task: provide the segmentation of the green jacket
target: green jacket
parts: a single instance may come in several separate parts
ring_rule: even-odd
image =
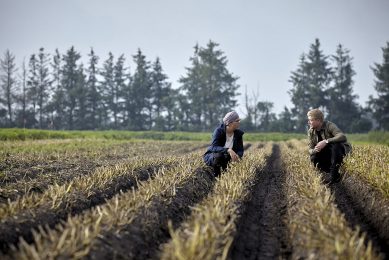
[[[312,128],[311,127],[308,131],[308,143],[309,151],[310,155],[315,153],[314,148],[317,145],[318,141],[318,137],[316,133],[318,131],[319,131],[320,134],[323,140],[327,139],[329,144],[330,143],[335,143],[340,142],[344,144],[346,154],[350,152],[351,150],[351,146],[348,142],[347,144],[347,139],[344,133],[333,123],[329,121],[324,121],[320,130],[316,130]]]

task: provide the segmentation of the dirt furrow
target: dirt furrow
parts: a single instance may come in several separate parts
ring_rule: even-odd
[[[384,199],[382,195],[364,182],[351,175],[349,175],[344,178],[342,182],[330,185],[331,190],[335,197],[335,202],[337,206],[345,215],[346,219],[352,228],[356,229],[358,226],[362,232],[366,233],[367,237],[372,243],[374,248],[383,255],[385,259],[389,259],[389,201]]]
[[[152,177],[157,170],[164,165],[160,165],[158,166],[141,168],[131,175],[123,176],[113,179],[111,183],[105,188],[100,190],[91,190],[89,194],[73,193],[71,197],[57,208],[53,209],[49,203],[34,209],[26,210],[10,218],[4,220],[0,222],[0,251],[5,253],[10,249],[10,245],[18,243],[20,237],[23,237],[26,242],[29,243],[33,242],[32,230],[36,229],[40,226],[44,226],[53,227],[62,220],[66,219],[69,214],[74,215],[78,214],[85,210],[101,204],[120,192],[124,192],[128,190],[137,188],[138,181],[145,181]]]
[[[281,167],[280,150],[279,145],[274,145],[271,157],[267,159],[267,164],[264,170],[258,173],[258,179],[256,184],[251,191],[251,199],[243,206],[244,210],[240,221],[237,226],[238,229],[229,256],[230,259],[270,259],[287,258],[290,252],[288,240],[288,231],[285,220],[287,211],[287,205],[285,189],[285,173]]]
[[[190,207],[194,205],[206,197],[213,187],[216,179],[213,175],[212,170],[208,167],[203,167],[197,169],[189,180],[182,185],[176,187],[176,194],[172,197],[156,196],[150,204],[145,206],[139,214],[135,218],[131,224],[126,227],[122,228],[120,232],[114,230],[101,235],[86,258],[91,259],[153,259],[157,257],[159,246],[170,238],[168,227],[168,221],[171,221],[173,228],[177,228],[186,216],[190,214]]]

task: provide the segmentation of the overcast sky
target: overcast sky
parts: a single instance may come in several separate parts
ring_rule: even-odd
[[[227,57],[229,71],[239,78],[240,92],[238,112],[244,112],[243,105],[244,89],[247,85],[248,93],[259,92],[259,100],[274,102],[274,112],[279,113],[285,106],[292,107],[288,92],[291,88],[290,75],[297,68],[301,54],[308,51],[315,38],[320,38],[324,55],[334,55],[337,45],[341,44],[348,49],[354,58],[355,80],[354,91],[359,97],[358,102],[364,106],[370,94],[374,94],[374,76],[370,68],[375,62],[382,63],[382,49],[389,40],[389,0],[274,0],[270,1],[252,0],[80,0],[0,0],[0,45],[1,57],[7,48],[16,56],[19,68],[23,57],[27,60],[31,54],[37,53],[40,47],[44,47],[47,53],[53,54],[57,47],[62,54],[73,45],[85,60],[91,46],[100,58],[99,66],[107,58],[109,50],[117,57],[123,53],[132,72],[134,68],[132,57],[139,47],[149,61],[154,61],[157,56],[161,59],[163,68],[175,88],[179,86],[178,79],[186,73],[185,67],[191,66],[189,59],[193,54],[193,47],[197,43],[204,48],[209,40],[216,42]]]

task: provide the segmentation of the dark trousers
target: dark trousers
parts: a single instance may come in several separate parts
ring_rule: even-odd
[[[341,143],[329,143],[331,144],[327,144],[325,148],[323,148],[320,152],[313,154],[310,156],[311,162],[321,170],[326,172],[330,172],[333,178],[334,177],[338,177],[339,175],[339,169],[342,163],[343,159],[346,154],[345,148],[343,144]]]
[[[212,160],[212,164],[209,166],[213,167],[215,176],[219,176],[221,172],[221,169],[225,170],[226,169],[228,164],[231,159],[231,158],[228,152],[224,152],[222,153],[212,153],[213,158]]]

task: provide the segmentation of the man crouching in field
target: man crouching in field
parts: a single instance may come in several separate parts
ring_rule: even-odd
[[[238,129],[240,125],[240,120],[239,115],[234,111],[230,111],[232,112],[227,113],[223,119],[223,123],[219,127],[214,130],[211,143],[203,157],[205,163],[209,166],[214,167],[215,176],[220,175],[221,169],[219,168],[227,169],[227,164],[231,161],[238,161],[242,157],[244,152],[243,147],[243,137],[244,132]]]
[[[335,124],[329,121],[324,121],[323,113],[318,109],[314,109],[307,112],[308,122],[310,127],[308,131],[310,159],[319,169],[326,172],[330,172],[331,176],[331,180],[330,183],[335,183],[340,181],[339,169],[342,163],[344,156],[351,151],[351,146],[347,142],[346,136],[342,132]]]

